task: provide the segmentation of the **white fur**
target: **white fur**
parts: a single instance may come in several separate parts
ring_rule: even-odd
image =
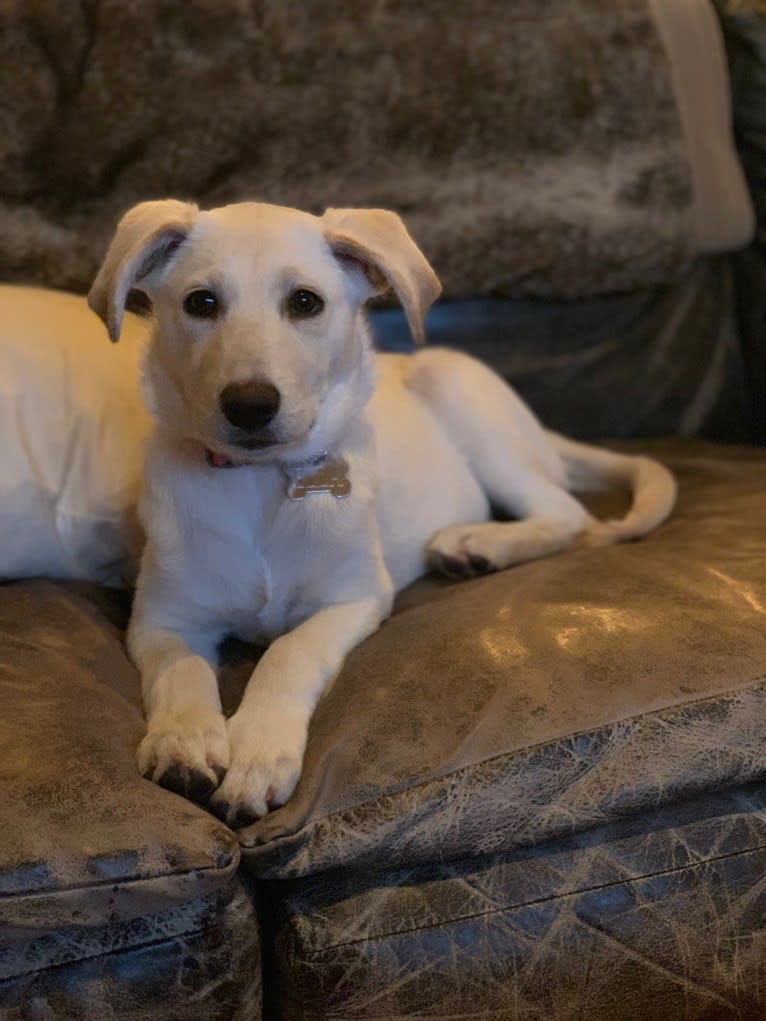
[[[91,293],[91,303],[117,339],[127,291],[135,285],[150,295],[154,310],[153,337],[146,360],[146,397],[157,424],[148,455],[141,511],[147,537],[129,635],[130,650],[142,674],[148,729],[137,755],[141,772],[187,793],[199,783],[215,809],[232,824],[261,814],[290,796],[298,779],[312,710],[350,650],[378,627],[390,611],[393,593],[431,566],[462,576],[500,568],[565,549],[577,539],[597,543],[642,536],[671,512],[675,491],[671,476],[655,462],[598,450],[549,434],[507,385],[484,366],[460,353],[428,348],[410,356],[373,355],[361,309],[367,296],[392,284],[401,297],[416,337],[439,283],[394,213],[332,210],[320,218],[274,206],[246,203],[201,214],[193,205],[169,201],[142,204],[124,217]],[[269,448],[247,451],[237,446],[218,406],[222,387],[254,378],[272,382],[282,397]],[[223,720],[215,672],[217,644],[229,633],[270,643],[233,717]],[[346,499],[315,492],[299,502],[288,499],[283,464],[298,464],[324,451],[347,460],[352,488]],[[568,491],[583,483],[595,487],[605,480],[634,487],[634,507],[623,522],[597,523]],[[182,309],[186,294],[202,286],[222,295],[223,313],[215,320],[192,319]],[[286,296],[301,285],[323,296],[325,309],[315,318],[292,320],[285,312]],[[233,470],[209,467],[206,448],[242,464]],[[501,523],[489,520],[491,506],[519,520]]]

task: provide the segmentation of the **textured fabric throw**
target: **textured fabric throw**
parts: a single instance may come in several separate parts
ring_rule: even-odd
[[[695,189],[667,45],[648,0],[486,0],[446,6],[440,1],[325,4],[315,0],[269,0],[253,5],[234,0],[95,0],[77,5],[13,0],[0,6],[0,89],[4,126],[0,136],[0,275],[6,279],[86,290],[118,215],[137,200],[175,195],[211,206],[251,197],[318,211],[329,205],[376,205],[399,210],[444,281],[446,296],[489,294],[574,296],[664,282],[698,252],[694,223]]]

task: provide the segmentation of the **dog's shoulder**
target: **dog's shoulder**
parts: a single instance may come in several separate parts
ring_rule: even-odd
[[[145,524],[151,524],[151,519],[160,512],[171,512],[175,506],[185,503],[190,496],[198,495],[203,478],[203,451],[194,449],[193,444],[186,440],[178,439],[157,427],[147,441],[144,465],[140,512]]]

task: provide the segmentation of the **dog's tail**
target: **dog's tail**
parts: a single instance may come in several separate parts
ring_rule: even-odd
[[[660,525],[670,514],[675,503],[677,489],[674,477],[662,464],[648,457],[627,455],[577,442],[551,432],[551,438],[565,465],[568,488],[573,492],[595,492],[614,487],[628,487],[632,493],[632,505],[624,518],[610,521],[595,521],[586,528],[582,538],[587,545],[599,545],[641,538]]]

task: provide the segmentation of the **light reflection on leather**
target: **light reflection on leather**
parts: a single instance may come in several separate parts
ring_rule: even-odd
[[[569,649],[580,636],[586,641],[591,641],[593,628],[599,629],[606,633],[630,632],[637,633],[652,625],[645,615],[633,610],[611,607],[601,607],[590,605],[570,606],[569,615],[580,622],[557,629],[554,633],[554,639],[561,648]],[[588,626],[583,628],[584,623]]]
[[[741,582],[736,581],[735,579],[723,572],[715,568],[708,567],[707,571],[720,580],[729,588],[733,596],[738,597],[745,601],[752,609],[759,613],[766,614],[766,607],[758,598],[751,587]]]

